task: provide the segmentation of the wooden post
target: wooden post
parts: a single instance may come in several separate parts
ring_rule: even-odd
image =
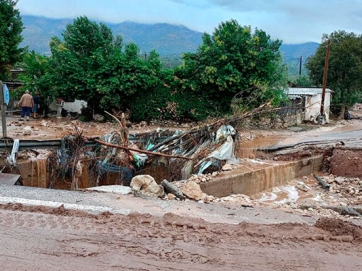
[[[302,74],[302,56],[300,56],[299,65],[299,76],[303,75]]]
[[[322,97],[321,102],[320,115],[323,116],[324,114],[324,110],[325,92],[327,79],[328,69],[329,56],[330,50],[330,40],[328,40],[326,55],[324,71],[323,80]]]
[[[6,107],[4,99],[3,86],[3,84],[1,80],[0,83],[0,106],[1,112],[2,130],[3,138],[6,138],[7,136],[6,118]]]

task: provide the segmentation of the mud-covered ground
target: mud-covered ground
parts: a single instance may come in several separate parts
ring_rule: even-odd
[[[105,213],[95,215],[78,211],[36,206],[31,207],[18,204],[0,205],[0,256],[1,270],[362,270],[362,234],[361,219],[341,216],[329,210],[311,208],[304,210],[299,210],[299,204],[309,204],[317,199],[324,204],[360,204],[359,194],[354,191],[361,185],[359,180],[344,180],[342,184],[333,177],[329,177],[332,190],[327,193],[320,188],[317,182],[305,178],[290,183],[291,187],[281,188],[263,193],[250,199],[242,195],[221,199],[209,204],[200,203],[199,216],[194,210],[199,206],[192,208],[189,202],[164,201],[158,200],[156,206],[153,201],[134,198],[126,202],[113,196],[98,201],[103,204],[111,202],[132,211],[129,215]],[[8,118],[8,137],[23,139],[43,139],[60,138],[73,132],[76,125],[87,136],[96,136],[105,134],[117,128],[111,123],[84,123],[62,119],[39,119],[21,123],[15,118]],[[274,144],[282,139],[285,144],[310,139],[320,140],[321,135],[328,135],[332,132],[361,131],[362,122],[357,119],[349,121],[342,121],[333,126],[317,127],[312,131],[295,133],[291,130],[281,131],[246,131],[243,138],[251,141],[259,139],[261,146]],[[138,125],[131,129],[145,131],[156,127]],[[15,191],[13,195],[3,194],[3,199],[25,196]],[[23,133],[25,126],[31,126],[31,136]],[[60,192],[58,202],[65,202],[66,197]],[[224,210],[221,217],[215,215],[217,208]],[[246,222],[234,222],[244,216]],[[254,208],[240,207],[241,204],[254,206]],[[81,203],[86,200],[82,198],[74,202]],[[298,199],[292,197],[297,190]],[[249,148],[260,147],[254,143]],[[146,213],[148,209],[153,211],[152,215]],[[166,208],[170,213],[161,214]],[[97,197],[93,194],[92,198],[95,202]],[[295,220],[287,219],[293,216]],[[339,197],[334,196],[338,192]]]
[[[119,129],[118,125],[114,122],[100,122],[98,121],[84,122],[77,120],[73,120],[67,117],[61,118],[52,117],[48,118],[39,118],[35,119],[30,117],[29,121],[20,121],[19,116],[13,115],[9,115],[6,119],[8,137],[15,139],[33,139],[40,140],[59,139],[69,135],[81,132],[85,136],[91,137],[102,136],[115,130]],[[154,124],[149,124],[145,122],[138,123],[134,123],[129,127],[130,133],[149,132],[154,130],[161,126]],[[190,124],[184,124],[172,123],[170,122],[166,129],[186,129],[190,128]]]
[[[0,260],[2,270],[362,270],[362,228],[339,220],[323,218],[318,220],[315,225],[297,224],[289,223],[269,225],[242,223],[236,225],[206,222],[196,218],[181,217],[170,213],[160,217],[145,214],[133,213],[127,216],[107,213],[92,215],[77,211],[67,211],[62,208],[52,209],[44,207],[27,207],[20,205],[9,204],[0,206]]]

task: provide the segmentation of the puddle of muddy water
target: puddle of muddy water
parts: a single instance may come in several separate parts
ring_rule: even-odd
[[[257,200],[260,202],[272,202],[275,204],[279,205],[287,203],[291,203],[296,202],[299,198],[299,193],[296,188],[296,187],[291,185],[287,185],[287,186],[273,188],[271,192],[262,193],[260,198]]]

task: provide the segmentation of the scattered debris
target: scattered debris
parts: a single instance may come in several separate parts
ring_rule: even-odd
[[[317,207],[320,208],[332,210],[340,214],[341,215],[353,216],[358,217],[362,217],[362,209],[361,207],[357,207],[339,206],[330,206],[323,205]],[[303,210],[303,209],[307,209],[307,210],[311,209],[315,209],[317,208],[316,206],[308,205],[300,205],[299,208]]]

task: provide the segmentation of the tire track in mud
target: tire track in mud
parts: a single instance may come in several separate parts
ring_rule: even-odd
[[[208,270],[211,266],[226,270],[238,270],[241,264],[254,268],[255,263],[259,261],[270,267],[271,262],[281,255],[269,255],[270,259],[264,260],[264,253],[271,251],[309,251],[311,245],[324,253],[335,254],[341,251],[347,251],[362,258],[362,229],[348,222],[327,220],[319,220],[318,227],[301,224],[286,223],[275,225],[258,225],[242,223],[236,225],[216,223],[208,223],[201,219],[182,217],[169,213],[160,218],[147,214],[132,213],[128,215],[115,215],[108,213],[93,215],[81,211],[67,210],[63,208],[35,207],[24,206],[19,204],[0,205],[0,226],[8,228],[20,228],[43,232],[51,235],[56,233],[59,249],[55,251],[44,248],[39,249],[40,254],[58,257],[73,258],[95,258],[107,267],[111,259],[107,260],[108,254],[116,253],[133,264],[140,259],[147,259],[147,264],[156,266],[167,263],[163,270],[189,270],[191,263],[198,267],[198,270]],[[318,270],[318,259],[311,255],[308,261],[304,260],[302,255],[295,255],[287,260],[296,266],[306,268],[313,263]],[[117,267],[125,270],[134,266],[126,263]],[[254,261],[249,262],[239,258],[242,253]],[[275,269],[281,269],[286,262],[274,264]],[[141,263],[135,270],[142,270],[145,265]],[[83,246],[87,246],[89,250],[82,250]]]
[[[81,211],[65,210],[62,206],[58,208],[24,206],[20,204],[0,205],[1,214],[0,219],[0,225],[9,226],[36,228],[45,228],[53,230],[73,231],[81,231],[87,233],[130,235],[134,237],[155,238],[169,238],[174,241],[181,240],[185,242],[218,243],[228,242],[235,243],[245,239],[258,239],[260,244],[280,244],[291,241],[313,241],[320,240],[327,241],[332,240],[348,242],[362,242],[362,228],[351,223],[333,219],[321,219],[316,223],[317,227],[294,223],[288,223],[265,225],[259,225],[244,223],[236,224],[208,223],[201,219],[182,217],[168,212],[162,217],[158,217],[148,214],[132,213],[128,215],[111,214],[107,212],[96,215],[89,214]]]

